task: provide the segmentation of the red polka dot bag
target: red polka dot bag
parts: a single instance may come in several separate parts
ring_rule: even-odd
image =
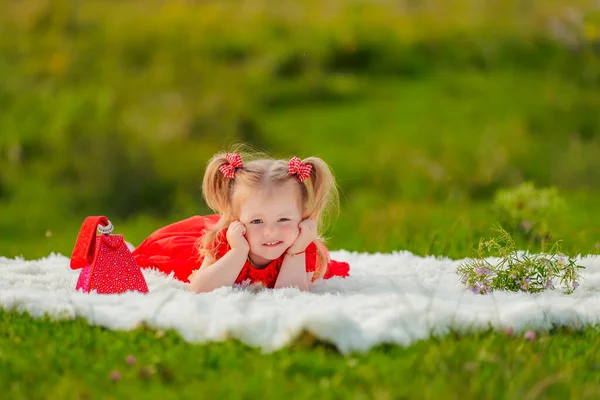
[[[136,263],[122,235],[116,234],[111,234],[113,227],[105,216],[91,216],[84,220],[74,247],[70,262],[70,267],[75,270],[82,269],[76,285],[76,290],[86,292],[95,291],[100,294],[115,294],[129,291],[148,292],[147,284],[140,268]],[[96,235],[98,230],[101,235]]]

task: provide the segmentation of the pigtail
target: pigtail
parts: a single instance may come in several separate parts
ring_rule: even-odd
[[[326,162],[317,157],[308,157],[301,162],[311,166],[310,176],[301,183],[306,190],[307,199],[303,217],[306,218],[312,218],[317,224],[319,231],[319,242],[325,242],[322,236],[323,226],[323,219],[326,214],[339,206],[339,196],[335,179],[333,174]],[[318,244],[317,249],[317,263],[313,279],[321,278],[325,274],[329,260],[327,253]]]
[[[231,196],[234,184],[234,180],[226,177],[220,170],[221,167],[229,164],[225,153],[218,153],[211,158],[208,162],[203,180],[202,188],[203,196],[207,205],[216,212],[220,214],[227,212],[231,205]]]
[[[334,176],[328,165],[321,159],[317,157],[310,157],[303,160],[303,163],[311,166],[310,177],[302,182],[307,192],[307,199],[304,218],[311,218],[315,220],[320,227],[325,214],[333,209],[338,207],[339,201],[339,197]]]
[[[229,166],[230,162],[227,157],[227,153],[218,153],[211,158],[207,164],[202,186],[203,196],[207,205],[213,210],[223,217],[201,237],[197,244],[200,259],[208,256],[216,261],[216,250],[223,240],[219,236],[219,232],[231,223],[222,216],[231,215],[232,202],[231,198],[234,190],[235,180],[228,177],[223,171],[223,166]]]

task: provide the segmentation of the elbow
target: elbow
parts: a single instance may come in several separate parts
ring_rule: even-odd
[[[198,282],[193,283],[195,284],[190,284],[190,290],[195,292],[196,293],[207,293],[224,286],[231,286],[226,283],[222,282],[219,283],[206,280],[201,280]]]
[[[301,291],[307,291],[309,290],[309,286],[305,283],[299,283],[301,284],[296,284],[284,286],[282,287],[287,287],[296,288]]]
[[[214,274],[215,270],[208,268],[197,271],[191,281],[189,285],[188,290],[192,291],[196,293],[207,293],[224,286],[230,286],[234,284],[234,280],[227,279],[229,278],[218,274]]]
[[[301,291],[309,291],[310,289],[310,283],[306,280],[302,281],[292,282],[281,282],[277,281],[274,286],[275,289],[284,288],[297,288]]]
[[[210,291],[208,290],[207,290],[203,287],[197,284],[190,283],[187,287],[187,291],[188,290],[195,293],[204,293]]]
[[[207,284],[207,280],[199,279],[195,279],[190,282],[190,283],[187,288],[190,291],[197,293],[197,294],[202,293],[206,293],[210,292],[215,289],[214,285],[209,285]]]
[[[309,291],[311,286],[309,281],[308,280],[304,280],[299,288],[302,291]]]
[[[196,287],[192,287],[188,288],[189,290],[194,292],[198,294],[203,293],[207,293],[212,291],[218,288],[219,287],[209,286],[194,286]]]

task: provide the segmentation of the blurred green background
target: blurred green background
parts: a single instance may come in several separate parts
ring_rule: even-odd
[[[600,6],[590,1],[545,1],[393,0],[131,1],[6,0],[0,3],[0,256],[35,258],[58,252],[69,256],[82,220],[89,215],[107,215],[130,242],[137,243],[159,226],[191,215],[210,212],[202,201],[200,187],[206,161],[216,152],[242,142],[281,157],[317,155],[325,159],[334,170],[341,190],[341,211],[327,232],[330,248],[374,252],[407,249],[416,253],[464,257],[497,219],[492,203],[498,190],[530,181],[538,187],[555,186],[569,207],[550,221],[553,239],[564,240],[566,249],[579,254],[600,253]],[[519,245],[540,250],[541,242],[523,235]]]

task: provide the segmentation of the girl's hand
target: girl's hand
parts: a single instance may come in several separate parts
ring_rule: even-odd
[[[249,252],[249,244],[246,238],[245,239],[246,227],[242,223],[238,221],[234,221],[229,225],[226,237],[229,244],[232,249],[236,248]]]
[[[307,218],[299,223],[298,227],[300,232],[298,236],[294,242],[287,251],[290,253],[295,253],[304,251],[310,243],[317,239],[317,227],[316,223],[313,219]]]

